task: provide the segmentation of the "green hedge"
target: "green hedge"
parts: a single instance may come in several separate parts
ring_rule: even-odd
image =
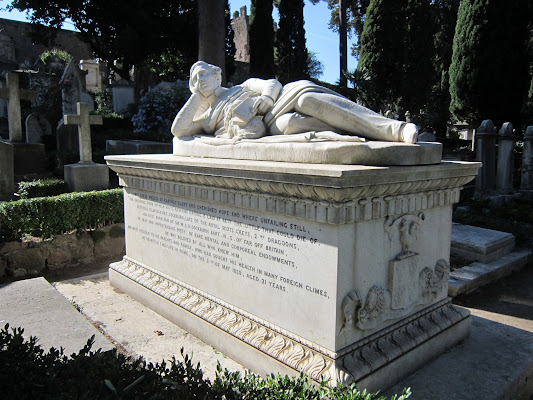
[[[67,183],[63,180],[57,179],[41,179],[37,180],[19,182],[18,185],[19,188],[17,194],[21,199],[25,199],[39,197],[54,196],[62,194],[68,192],[68,187]]]
[[[16,240],[21,238],[24,233],[45,238],[73,230],[84,230],[90,228],[94,228],[111,223],[123,222],[123,193],[121,188],[111,190],[63,194],[58,196],[27,199],[10,202],[0,202],[0,241]]]
[[[204,378],[199,364],[194,366],[190,358],[182,352],[183,362],[175,360],[154,365],[141,359],[135,360],[119,354],[115,350],[103,353],[91,351],[94,336],[80,352],[69,357],[65,356],[62,350],[51,349],[46,353],[37,343],[37,339],[33,337],[25,341],[22,328],[10,329],[7,324],[0,332],[0,392],[3,399],[149,399],[186,399],[213,400],[217,399],[236,400],[240,399],[261,400],[321,399],[340,400],[371,400],[386,399],[377,395],[358,391],[354,386],[329,388],[324,384],[316,385],[306,377],[291,378],[286,376],[274,376],[264,379],[250,373],[243,375],[218,368],[217,376],[213,382]],[[407,388],[397,400],[404,400],[411,394]]]

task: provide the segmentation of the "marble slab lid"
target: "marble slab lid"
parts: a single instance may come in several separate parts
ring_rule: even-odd
[[[258,139],[244,140],[234,143],[214,144],[217,139],[211,137],[204,141],[204,137],[199,138],[186,137],[173,139],[173,154],[177,156],[266,161],[301,163],[353,165],[390,166],[425,165],[441,163],[442,147],[441,143],[420,142],[416,144],[411,144],[396,142],[368,141],[314,141],[298,140],[287,142],[272,142],[269,137]],[[306,135],[301,134],[292,136]]]

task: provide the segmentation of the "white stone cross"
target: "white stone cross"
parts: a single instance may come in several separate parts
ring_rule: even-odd
[[[19,84],[19,74],[12,72],[8,72],[6,75],[7,88],[0,88],[0,98],[8,100],[8,113],[9,135],[10,141],[15,142],[22,142],[23,140],[21,118],[20,100],[35,100],[35,92],[30,90],[20,89]]]
[[[90,125],[103,125],[103,120],[101,115],[89,115],[88,107],[88,103],[77,102],[77,115],[72,115],[68,114],[64,115],[64,125],[78,125],[80,159],[80,163],[93,163],[92,158],[91,135]]]

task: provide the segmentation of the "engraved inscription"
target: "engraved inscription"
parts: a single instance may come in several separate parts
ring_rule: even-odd
[[[332,290],[319,280],[305,275],[306,259],[302,254],[320,252],[321,242],[312,228],[305,223],[286,222],[278,218],[262,215],[255,215],[251,212],[235,211],[220,207],[200,204],[167,196],[144,193],[139,191],[127,194],[128,206],[134,208],[135,219],[127,221],[127,231],[134,233],[144,242],[158,246],[193,263],[197,262],[231,275],[234,279],[240,279],[258,284],[278,292],[301,292],[329,300]]]

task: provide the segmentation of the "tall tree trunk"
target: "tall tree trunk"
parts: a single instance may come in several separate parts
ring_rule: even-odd
[[[198,0],[198,38],[199,42],[198,59],[212,64],[222,68],[222,82],[226,83],[225,70],[225,42],[226,32],[224,16],[225,0]]]
[[[347,65],[347,5],[346,0],[338,0],[339,4],[339,32],[340,42],[339,46],[340,58],[340,87],[347,87],[347,81],[345,73],[346,73],[348,68]]]

